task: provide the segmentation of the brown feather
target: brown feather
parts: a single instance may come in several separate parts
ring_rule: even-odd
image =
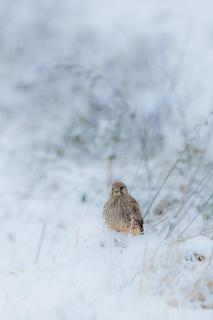
[[[105,222],[109,228],[115,231],[127,233],[131,233],[133,235],[137,235],[142,234],[144,230],[143,225],[143,219],[141,213],[140,207],[138,203],[128,192],[127,188],[123,182],[118,181],[118,182],[113,183],[112,187],[112,191],[109,199],[104,207],[104,218]]]

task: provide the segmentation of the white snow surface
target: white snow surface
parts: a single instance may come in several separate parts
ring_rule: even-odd
[[[105,1],[0,0],[0,203],[0,320],[103,320],[107,319],[140,320],[213,319],[213,209],[211,195],[212,190],[213,148],[212,130],[213,36],[213,1],[127,0]],[[139,237],[117,234],[107,229],[103,222],[103,207],[109,195],[111,181],[121,179],[126,183],[132,195],[138,200],[144,214],[172,165],[195,133],[197,129],[196,138],[171,175],[145,220],[145,234]],[[171,204],[162,215],[156,215],[153,210],[164,198]]]
[[[149,230],[149,225],[145,225],[145,235],[137,237],[116,234],[106,229],[103,224],[102,213],[103,205],[108,196],[105,186],[104,165],[77,165],[66,160],[36,163],[36,168],[22,158],[23,163],[14,163],[11,158],[7,158],[7,162],[1,161],[0,170],[2,178],[0,186],[1,198],[1,247],[0,276],[1,285],[0,298],[1,320],[38,319],[126,319],[181,319],[185,317],[192,319],[212,319],[212,309],[201,308],[199,300],[191,301],[188,297],[197,281],[212,278],[212,240],[202,237],[182,242],[166,239]],[[206,259],[200,262],[188,258],[188,252],[202,254]],[[205,302],[212,303],[212,294],[206,291]],[[86,202],[82,203],[80,196],[87,193]],[[123,168],[118,170],[120,178],[124,175]],[[126,176],[132,169],[127,167],[124,171]],[[35,179],[34,169],[39,173]]]

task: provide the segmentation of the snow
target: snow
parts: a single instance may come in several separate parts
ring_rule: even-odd
[[[212,192],[213,146],[212,131],[213,123],[212,108],[213,54],[212,1],[192,1],[112,1],[102,2],[95,0],[89,2],[64,0],[54,3],[50,0],[21,0],[17,2],[2,0],[0,14],[0,83],[1,87],[0,108],[0,320],[28,320],[117,319],[178,320],[182,318],[212,320],[213,300],[213,212],[212,199],[206,204]],[[163,187],[145,220],[145,235],[138,237],[113,233],[103,223],[103,207],[109,195],[111,182],[118,179],[126,183],[131,193],[138,201],[144,216],[153,198],[179,156],[179,161]],[[180,156],[188,142],[191,146]]]
[[[138,237],[116,234],[106,229],[102,219],[102,207],[108,195],[101,184],[105,180],[103,167],[93,166],[79,166],[69,161],[61,161],[46,165],[46,176],[41,173],[38,181],[34,187],[29,177],[34,176],[33,167],[28,175],[26,163],[13,168],[13,175],[6,173],[1,162],[1,172],[5,179],[1,181],[1,197],[5,200],[1,204],[3,214],[1,221],[1,294],[0,298],[1,310],[5,320],[18,319],[105,319],[109,318],[139,319],[143,317],[150,319],[162,318],[167,319],[189,316],[195,319],[201,316],[205,319],[212,319],[212,309],[200,309],[198,301],[192,303],[184,297],[194,287],[194,282],[204,277],[212,277],[212,240],[202,237],[182,242],[174,242],[150,231],[147,224],[145,236]],[[202,254],[205,258],[203,262],[195,261],[192,268],[192,261],[188,258],[189,252]],[[82,203],[81,193],[87,194],[86,201]],[[208,300],[212,299],[212,295],[207,291]],[[40,254],[37,249],[41,240]],[[11,158],[6,164],[10,168]],[[44,171],[44,163],[40,169]],[[194,307],[199,308],[195,312]]]
[[[201,254],[207,259],[209,259],[211,256],[212,251],[213,247],[212,248],[213,244],[212,241],[205,237],[200,236],[195,239],[191,239],[186,241],[185,246],[185,250],[188,252],[193,252],[194,254],[201,255]]]

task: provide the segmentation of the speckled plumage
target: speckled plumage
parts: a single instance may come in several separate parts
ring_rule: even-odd
[[[104,207],[104,218],[105,222],[109,228],[115,231],[127,233],[131,233],[133,235],[138,235],[143,233],[143,220],[138,202],[129,194],[127,188],[123,182],[118,181],[113,183],[110,197]]]

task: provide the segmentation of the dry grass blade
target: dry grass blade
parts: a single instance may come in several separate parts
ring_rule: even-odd
[[[38,264],[39,260],[41,255],[42,247],[44,240],[46,232],[46,225],[47,225],[46,221],[45,221],[42,226],[41,231],[40,237],[37,249],[35,260],[35,264]]]
[[[194,235],[184,238],[177,239],[178,242],[183,241],[194,238],[200,236],[211,233],[213,233],[213,229],[211,230],[204,231]]]
[[[186,198],[178,209],[176,213],[176,219],[179,216],[185,206],[192,198],[193,197],[201,192],[203,189],[209,182],[212,177],[212,173],[210,176],[206,177],[205,177],[198,183],[196,189],[191,192],[187,198]],[[169,238],[171,235],[175,230],[182,220],[184,216],[183,214],[171,230],[168,236]],[[200,187],[202,188],[199,188]]]
[[[183,234],[184,234],[187,229],[188,231],[188,229],[200,214],[205,208],[213,197],[213,191],[207,200],[203,205],[201,209],[198,212],[193,218],[190,222],[183,230],[178,236],[179,239]]]
[[[186,145],[184,149],[181,153],[179,157],[178,157],[173,165],[170,169],[168,173],[164,179],[157,192],[151,202],[144,216],[144,218],[146,217],[154,203],[156,199],[160,193],[168,179],[186,152],[190,147],[195,138],[197,137],[200,132],[201,129],[208,124],[208,118],[213,114],[210,112],[206,120],[199,125],[195,132],[195,133]]]

